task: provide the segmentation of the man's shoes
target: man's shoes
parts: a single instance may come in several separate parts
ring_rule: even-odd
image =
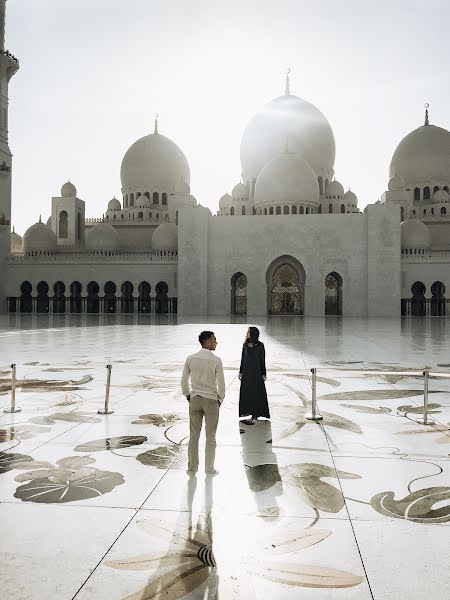
[[[205,474],[209,476],[214,476],[218,474],[219,472],[218,470],[214,469],[211,471],[205,471]]]
[[[188,470],[190,469],[186,470],[187,475],[191,477],[196,476],[197,472],[196,470]]]

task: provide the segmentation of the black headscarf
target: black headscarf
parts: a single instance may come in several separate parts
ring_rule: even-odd
[[[250,336],[248,340],[247,338],[247,343],[254,343],[254,344],[258,343],[259,339],[260,332],[258,328],[256,327],[249,327]]]

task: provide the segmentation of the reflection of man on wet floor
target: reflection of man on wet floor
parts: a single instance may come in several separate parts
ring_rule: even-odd
[[[182,391],[189,403],[190,435],[188,450],[188,475],[195,475],[198,469],[199,459],[198,444],[204,417],[205,421],[206,443],[205,454],[205,473],[212,475],[217,473],[214,466],[216,443],[216,432],[218,423],[220,406],[225,396],[225,387],[223,367],[221,359],[213,354],[218,342],[213,332],[204,330],[199,336],[199,341],[202,347],[200,351],[190,356],[186,359],[181,382]]]

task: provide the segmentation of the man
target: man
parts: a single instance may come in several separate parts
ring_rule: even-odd
[[[190,356],[186,359],[181,382],[182,391],[189,403],[190,431],[190,436],[188,448],[188,475],[195,475],[198,469],[199,459],[199,453],[198,448],[203,419],[205,419],[206,442],[205,455],[205,474],[214,475],[218,473],[214,468],[216,442],[216,432],[218,423],[220,406],[225,396],[225,387],[223,367],[221,359],[213,353],[217,346],[217,339],[212,331],[202,331],[199,336],[199,341],[202,347],[200,351]]]

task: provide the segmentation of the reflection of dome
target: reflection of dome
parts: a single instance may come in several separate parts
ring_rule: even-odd
[[[86,229],[86,247],[90,250],[118,250],[120,246],[120,239],[116,230],[108,223],[99,223],[90,229]]]
[[[121,204],[119,200],[114,197],[114,198],[109,201],[108,204],[108,210],[113,211],[120,211],[121,209]]]
[[[262,110],[250,119],[245,129],[241,142],[240,150],[242,173],[245,180],[256,178],[263,167],[271,160],[280,154],[288,143],[289,150],[295,152],[310,164],[317,176],[332,178],[335,155],[335,142],[331,127],[324,115],[312,104],[293,95],[286,94],[273,100],[264,106]]]
[[[232,203],[232,197],[227,193],[220,198],[219,203],[219,209],[222,209],[231,207]]]
[[[77,191],[74,185],[69,181],[62,186],[61,191],[61,196],[64,197],[71,197],[76,196],[77,192]]]
[[[336,180],[334,180],[330,182],[326,191],[326,198],[331,199],[340,199],[343,197],[344,193],[344,189],[341,183]]]
[[[249,195],[247,186],[245,185],[241,182],[239,182],[232,190],[232,199],[235,200],[248,200]]]
[[[178,246],[178,227],[173,223],[163,223],[157,227],[153,234],[152,241],[152,248],[155,250],[177,250]]]
[[[270,161],[261,171],[257,179],[255,189],[255,205],[265,205],[298,204],[305,203],[310,204],[319,202],[319,187],[315,173],[308,163],[296,154],[284,153]]]
[[[402,248],[415,249],[428,249],[431,244],[430,232],[427,226],[418,219],[412,218],[413,219],[408,219],[402,222],[400,227],[401,233],[401,244]]]
[[[13,231],[11,233],[11,252],[14,253],[21,253],[22,251],[22,237],[18,234],[15,231],[13,227]]]
[[[38,251],[54,251],[57,246],[57,240],[56,236],[50,227],[40,221],[28,228],[24,234],[23,239],[23,252]]]
[[[186,158],[178,146],[168,138],[158,133],[154,133],[141,138],[131,145],[125,154],[121,167],[122,192],[133,192],[138,188],[142,191],[151,191],[155,188],[171,193],[175,192],[175,187],[183,178],[189,185],[190,179],[190,169]]]
[[[399,144],[393,155],[390,166],[390,178],[397,174],[405,180],[406,184],[425,183],[435,180],[441,180],[450,181],[450,132],[442,128],[431,125],[424,125],[409,133]]]
[[[400,190],[404,189],[405,185],[405,183],[401,177],[397,174],[395,174],[389,181],[388,186],[388,190],[391,191]]]
[[[433,201],[437,203],[445,203],[449,201],[449,195],[447,191],[443,189],[440,189],[435,192],[433,197]]]

